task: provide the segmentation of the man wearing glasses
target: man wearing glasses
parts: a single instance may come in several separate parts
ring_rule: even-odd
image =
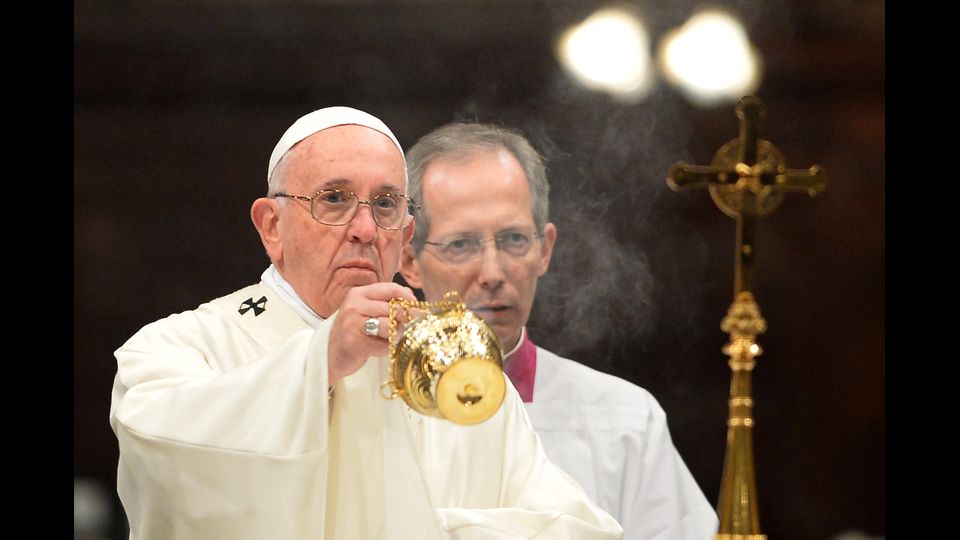
[[[415,299],[411,290],[393,282],[402,249],[413,237],[415,203],[408,195],[403,150],[389,129],[378,118],[354,109],[334,106],[304,115],[285,132],[271,155],[268,170],[268,195],[253,202],[250,214],[271,263],[255,285],[147,325],[115,352],[118,364],[109,418],[119,444],[118,491],[129,521],[132,539],[282,539],[379,540],[384,539],[621,538],[621,527],[587,498],[582,489],[545,458],[516,391],[509,384],[501,409],[482,424],[463,426],[413,413],[401,400],[386,400],[378,393],[386,374],[389,299]]]
[[[412,243],[404,249],[401,272],[408,284],[422,290],[427,301],[439,300],[447,291],[458,291],[467,306],[494,327],[505,352],[505,371],[520,394],[548,457],[583,485],[591,498],[623,525],[625,539],[708,539],[717,531],[718,518],[671,442],[664,411],[652,395],[638,386],[554,354],[533,344],[525,328],[533,303],[538,278],[547,271],[558,232],[548,220],[548,184],[542,158],[522,136],[504,128],[485,124],[453,123],[437,129],[420,139],[408,152],[409,194],[422,205]]]

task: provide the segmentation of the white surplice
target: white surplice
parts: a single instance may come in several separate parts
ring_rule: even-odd
[[[719,527],[717,514],[706,498],[673,444],[668,429],[666,414],[655,398],[646,390],[627,381],[554,354],[536,346],[536,368],[531,402],[525,403],[529,417],[539,435],[548,458],[573,477],[596,503],[620,522],[624,530],[624,540],[711,540]]]
[[[547,539],[618,539],[623,534],[619,525],[596,505],[573,480],[547,459],[516,391],[508,382],[505,403],[491,419],[470,427],[413,413],[402,401],[381,398],[379,385],[387,378],[385,358],[372,358],[356,373],[341,380],[328,396],[327,337],[336,314],[312,328],[274,291],[262,283],[145,326],[115,352],[118,364],[109,418],[119,444],[118,491],[128,517],[132,539],[258,539],[397,540],[542,538]]]

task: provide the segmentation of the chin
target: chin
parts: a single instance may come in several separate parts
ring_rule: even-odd
[[[518,339],[520,335],[519,329],[512,328],[505,328],[495,325],[491,325],[500,340],[503,350],[503,354],[505,354],[517,344],[515,343],[507,343],[511,339]],[[504,336],[512,336],[508,338]]]
[[[350,270],[347,276],[342,281],[344,287],[348,288],[352,287],[372,284],[381,281],[378,275],[373,271],[361,269]]]

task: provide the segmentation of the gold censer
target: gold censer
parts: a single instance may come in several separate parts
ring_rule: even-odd
[[[390,380],[384,382],[381,388],[384,398],[391,399],[402,397],[409,407],[422,414],[446,419],[458,424],[469,425],[481,422],[493,415],[501,406],[505,393],[501,344],[493,329],[481,318],[466,308],[456,292],[449,292],[440,301],[430,302],[396,299],[390,300],[389,317],[389,347],[388,356]],[[398,339],[398,316],[401,312],[408,322]],[[419,314],[411,318],[411,310],[420,310]]]

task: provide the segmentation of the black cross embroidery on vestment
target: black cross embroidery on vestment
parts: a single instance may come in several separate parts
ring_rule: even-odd
[[[260,299],[254,302],[252,297],[244,301],[241,305],[238,311],[242,315],[249,311],[252,307],[255,316],[258,316],[265,311],[265,304],[267,300],[263,295]]]

